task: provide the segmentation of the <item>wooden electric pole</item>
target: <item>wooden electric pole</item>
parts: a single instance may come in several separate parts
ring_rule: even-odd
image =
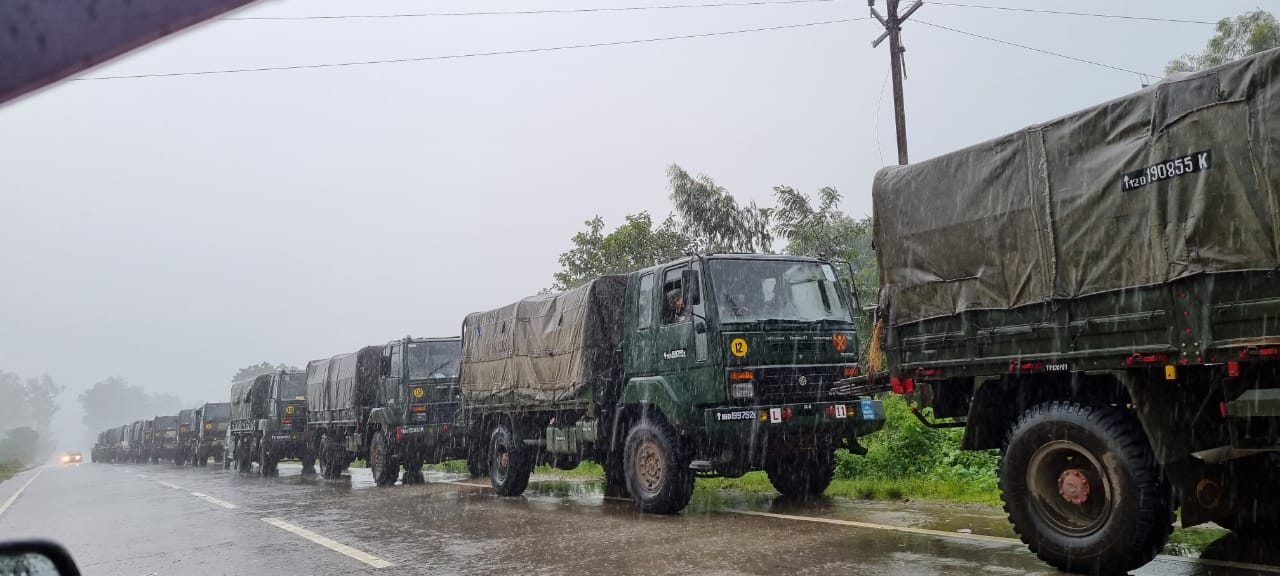
[[[893,89],[898,155],[899,165],[908,164],[908,153],[903,88],[903,62],[902,55],[905,50],[901,43],[901,24],[923,5],[923,0],[917,0],[903,13],[899,14],[899,0],[886,0],[887,17],[881,16],[875,9],[875,0],[868,0],[871,14],[884,26],[885,32],[871,43],[873,47],[877,47],[887,38],[889,42],[891,70]]]

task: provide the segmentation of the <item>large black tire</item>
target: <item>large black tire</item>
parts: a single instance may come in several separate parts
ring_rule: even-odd
[[[319,456],[319,461],[321,477],[327,480],[336,480],[340,478],[343,465],[340,461],[338,454],[339,450],[329,446],[329,440],[327,434],[322,436],[317,444],[317,452]]]
[[[1173,527],[1173,504],[1171,491],[1138,420],[1129,411],[1109,406],[1091,406],[1065,402],[1046,402],[1028,409],[1008,432],[1000,464],[999,483],[1010,522],[1025,544],[1043,561],[1063,571],[1096,574],[1124,574],[1151,561],[1165,545]]]
[[[301,447],[302,451],[300,460],[302,467],[302,476],[312,476],[316,475],[316,459],[310,445],[305,445]]]
[[[790,451],[767,457],[764,466],[767,475],[774,488],[785,497],[797,499],[807,499],[819,496],[826,490],[834,477],[835,461],[834,449],[827,445],[814,451]]]
[[[496,493],[502,496],[512,497],[521,495],[527,487],[533,464],[529,451],[515,441],[514,433],[506,422],[500,422],[491,432],[488,450],[488,470],[491,484]]]
[[[615,452],[604,457],[601,463],[604,473],[604,497],[632,499],[627,484],[627,476],[624,466],[623,458],[621,452]]]
[[[691,498],[694,486],[694,475],[681,448],[678,433],[662,418],[643,417],[634,423],[628,433],[623,454],[627,488],[640,512],[658,514],[675,514],[685,508]]]
[[[471,442],[468,451],[466,461],[469,474],[471,478],[475,478],[484,477],[488,471],[487,453],[480,442]]]
[[[273,454],[269,442],[263,440],[260,444],[259,458],[260,470],[261,477],[273,477],[278,476],[278,458]]]
[[[423,466],[424,462],[418,457],[410,457],[404,464],[404,474],[402,482],[404,485],[421,484],[425,484],[425,476],[423,470]]]
[[[391,486],[396,483],[399,473],[399,464],[391,455],[391,443],[385,431],[379,431],[374,433],[369,446],[368,463],[376,485],[381,486]]]

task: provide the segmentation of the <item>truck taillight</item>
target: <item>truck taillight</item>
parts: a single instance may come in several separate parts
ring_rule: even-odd
[[[1227,361],[1227,373],[1228,377],[1240,377],[1240,363],[1237,361]]]
[[[915,389],[914,380],[910,378],[891,377],[890,382],[893,393],[898,394],[909,394],[913,393]]]

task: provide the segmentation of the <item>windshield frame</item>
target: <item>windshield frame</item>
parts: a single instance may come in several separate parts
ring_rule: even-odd
[[[301,399],[305,400],[307,385],[307,374],[304,370],[299,372],[282,372],[277,379],[277,400],[287,402]],[[297,381],[300,381],[300,385],[294,384],[292,388],[301,392],[289,395],[288,390],[290,387],[288,383]]]
[[[444,339],[442,340],[423,340],[406,342],[403,350],[405,367],[404,372],[405,378],[409,380],[430,380],[455,379],[459,378],[462,350],[461,339]],[[453,357],[445,364],[446,357],[438,352],[441,347],[448,347]],[[436,376],[424,373],[434,368],[444,376]],[[424,350],[426,360],[415,363],[415,359],[424,358]]]
[[[809,325],[817,323],[831,323],[851,326],[855,324],[855,313],[844,285],[840,282],[838,268],[831,262],[813,258],[756,257],[717,257],[708,259],[704,272],[707,276],[703,284],[708,289],[702,300],[711,299],[720,325],[769,323]],[[815,282],[832,289],[827,294],[832,306],[822,317],[801,317],[776,313],[754,314],[744,317],[735,316],[722,296],[727,295],[727,287],[730,283],[726,277],[725,266],[775,266],[779,271],[775,284],[787,268],[798,266],[812,266],[819,276],[800,282],[794,282],[792,286],[810,282]],[[823,266],[831,272],[830,277],[826,277]],[[762,284],[768,278],[761,275]],[[763,286],[760,301],[763,305]],[[794,299],[787,303],[794,306]],[[795,294],[789,294],[788,298],[794,298]]]

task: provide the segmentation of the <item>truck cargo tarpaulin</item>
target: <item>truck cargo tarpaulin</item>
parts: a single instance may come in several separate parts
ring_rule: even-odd
[[[1208,70],[1166,80],[1144,90],[1049,122],[913,165],[882,168],[876,176],[873,191],[876,250],[881,272],[881,304],[887,307],[889,322],[895,325],[972,310],[1001,309],[1162,283],[1197,274],[1280,268],[1280,84],[1280,50],[1272,50]]]
[[[270,394],[270,374],[268,374],[235,382],[232,387],[231,394],[232,420],[236,422],[262,418],[266,417],[269,408]]]
[[[617,375],[619,360],[617,351],[621,340],[626,277],[619,275],[598,278],[580,287],[556,294],[533,296],[495,310],[470,314],[464,320],[460,386],[464,397],[471,401],[512,400],[534,403],[555,403],[584,397],[590,386],[605,383]]]

